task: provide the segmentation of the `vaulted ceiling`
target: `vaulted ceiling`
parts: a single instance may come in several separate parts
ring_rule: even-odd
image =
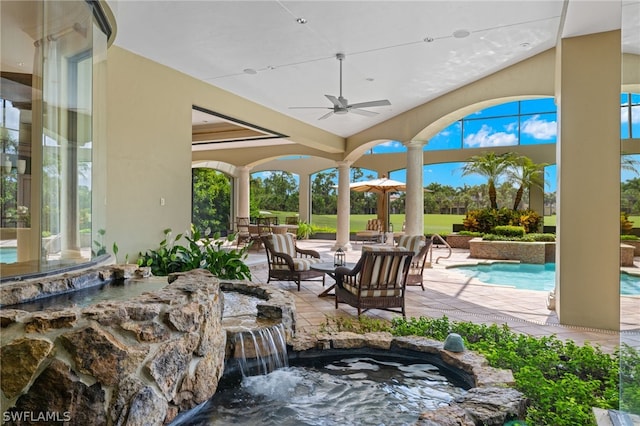
[[[108,0],[117,21],[116,45],[296,119],[343,137],[352,135],[455,89],[555,46],[559,38],[623,28],[623,52],[640,54],[640,1],[589,1],[577,0],[519,1],[285,1],[144,1]],[[362,108],[374,114],[329,114],[333,106],[329,98],[341,95],[351,104],[379,100],[389,100],[390,105]],[[225,126],[220,118],[207,121],[207,125]],[[344,54],[341,80],[338,53]],[[207,117],[195,113],[195,124]],[[241,126],[235,135],[250,131]]]

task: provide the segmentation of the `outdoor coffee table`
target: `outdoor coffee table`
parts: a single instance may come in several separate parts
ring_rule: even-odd
[[[321,263],[310,264],[310,268],[317,271],[323,272],[333,279],[335,280],[335,272],[338,267],[341,266],[351,269],[355,267],[356,263],[346,263],[343,265],[335,265],[334,262],[323,262]],[[335,294],[329,292],[335,288],[335,283],[329,287],[317,296],[320,297],[332,296]]]

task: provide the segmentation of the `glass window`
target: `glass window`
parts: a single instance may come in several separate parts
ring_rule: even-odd
[[[632,138],[640,138],[640,105],[636,105],[631,107],[631,131],[629,137]]]
[[[629,113],[630,115],[630,110],[627,103],[627,106],[621,106],[620,111],[621,132],[620,139],[626,139],[630,138],[630,120]]]
[[[93,242],[99,239],[94,218],[104,216],[94,209],[94,175],[98,172],[93,165],[96,140],[93,133],[94,111],[94,89],[102,84],[94,80],[94,66],[106,52],[107,36],[94,20],[97,5],[86,2],[33,1],[29,2],[2,2],[1,31],[3,59],[2,64],[3,80],[0,90],[3,110],[1,123],[3,173],[0,179],[2,185],[0,203],[3,246],[14,248],[11,259],[5,259],[5,250],[0,255],[3,278],[60,269],[88,263],[93,257],[106,252],[106,247],[95,247]],[[5,48],[5,43],[22,46],[21,50]]]
[[[554,98],[544,98],[540,99],[530,100],[520,102],[520,114],[527,114],[542,113],[553,112],[555,113],[557,109]]]
[[[476,148],[517,145],[518,141],[518,125],[517,116],[510,117],[480,120],[470,120],[464,122],[463,137],[463,148]]]
[[[469,120],[473,119],[477,119],[491,117],[500,117],[510,115],[518,115],[518,101],[514,102],[510,102],[490,107],[473,113],[464,118]]]
[[[629,105],[629,94],[627,93],[622,93],[620,97],[621,101],[620,102],[621,106],[624,106]]]
[[[557,137],[557,118],[555,113],[548,113],[546,114],[524,115],[520,117],[521,122],[520,129],[520,144],[523,145],[539,144],[544,143],[556,143]]]
[[[462,121],[457,121],[435,135],[423,148],[425,151],[434,150],[439,150],[460,149],[462,146]]]

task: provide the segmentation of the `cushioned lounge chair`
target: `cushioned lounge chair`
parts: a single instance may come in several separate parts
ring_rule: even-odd
[[[356,232],[356,240],[364,243],[365,241],[372,242],[377,242],[381,241],[382,237],[382,221],[379,219],[371,219],[367,221],[366,230]]]
[[[407,276],[414,253],[403,248],[393,247],[369,247],[365,246],[361,257],[353,269],[342,267],[336,268],[335,306],[337,310],[339,303],[346,303],[356,308],[360,318],[361,313],[370,309],[377,309],[400,313],[405,317],[405,288]]]
[[[309,267],[315,263],[322,263],[318,251],[301,249],[296,246],[292,233],[280,234],[263,235],[261,238],[266,250],[269,271],[268,276],[268,283],[272,280],[287,281],[294,281],[297,285],[298,291],[300,291],[301,281],[315,281],[321,277],[323,286],[325,283],[325,273],[313,270]]]

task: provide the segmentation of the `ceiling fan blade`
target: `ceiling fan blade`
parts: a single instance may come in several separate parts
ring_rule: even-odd
[[[341,107],[346,108],[348,105],[340,99],[335,97],[336,96],[329,95],[325,95],[325,97],[331,101],[335,107]]]
[[[352,113],[358,114],[359,115],[371,117],[372,116],[378,115],[378,113],[376,112],[365,110],[355,108],[351,108],[348,110]]]
[[[391,105],[390,101],[385,99],[385,100],[370,101],[366,102],[358,103],[350,105],[351,108],[364,108],[369,107],[386,106]]]
[[[334,113],[335,112],[331,111],[326,114],[320,117],[318,120],[322,120],[327,118],[334,114]]]
[[[288,109],[332,109],[334,108],[326,107],[316,107],[310,106],[308,107],[288,107]]]

